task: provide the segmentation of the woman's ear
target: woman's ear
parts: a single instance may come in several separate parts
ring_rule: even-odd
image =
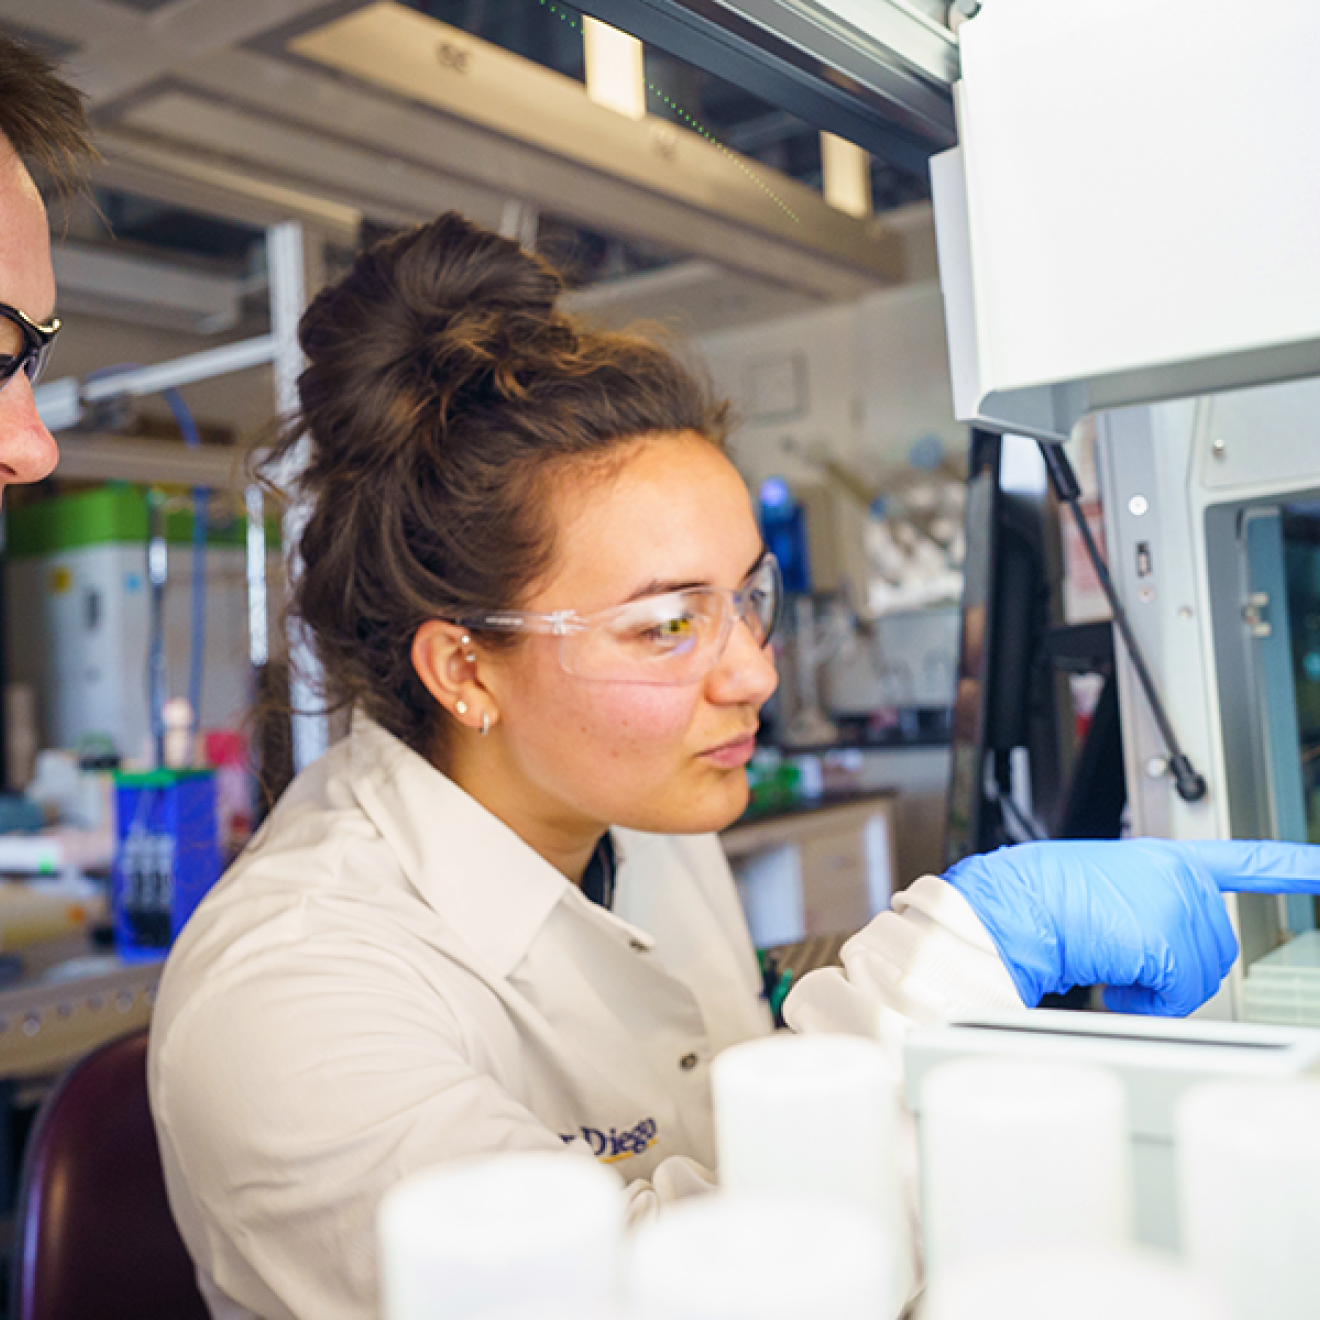
[[[484,732],[495,720],[494,700],[478,678],[478,658],[473,639],[462,626],[434,619],[421,624],[414,637],[411,652],[412,663],[422,683],[437,702],[461,725]]]

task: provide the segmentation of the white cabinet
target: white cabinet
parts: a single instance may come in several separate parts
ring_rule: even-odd
[[[733,870],[755,944],[759,949],[789,944],[816,936],[852,933],[889,905],[895,882],[894,813],[896,794],[884,793],[841,802],[799,806],[785,813],[734,825],[721,836]]]

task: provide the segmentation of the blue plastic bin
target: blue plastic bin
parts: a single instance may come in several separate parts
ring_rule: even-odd
[[[161,957],[224,869],[218,835],[214,773],[207,769],[186,769],[117,774],[118,843],[113,878],[113,913],[117,949],[124,959],[138,961]]]

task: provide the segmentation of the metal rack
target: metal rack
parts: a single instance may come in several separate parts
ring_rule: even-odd
[[[42,1085],[97,1045],[148,1024],[164,960],[153,960],[73,979],[39,981],[0,991],[0,1080],[18,1083],[21,1088]]]

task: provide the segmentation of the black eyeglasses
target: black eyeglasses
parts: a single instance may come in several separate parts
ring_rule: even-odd
[[[35,388],[47,364],[52,344],[62,324],[56,317],[46,324],[37,322],[17,308],[0,302],[0,390],[20,371],[24,371]]]

